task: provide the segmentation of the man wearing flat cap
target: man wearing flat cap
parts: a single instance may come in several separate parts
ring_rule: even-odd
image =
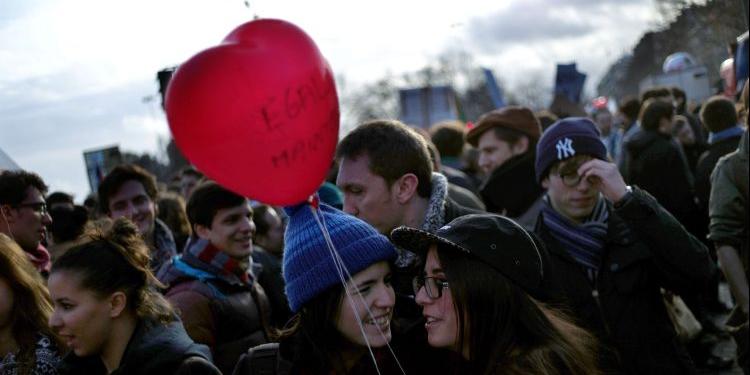
[[[550,256],[548,275],[563,291],[571,312],[577,323],[595,333],[604,345],[614,350],[602,356],[602,367],[617,372],[635,374],[695,374],[695,368],[688,354],[676,337],[674,327],[667,314],[661,288],[678,294],[694,290],[709,281],[715,271],[705,246],[693,236],[649,194],[635,187],[627,187],[615,164],[607,161],[606,150],[593,123],[585,118],[568,118],[556,122],[542,136],[537,145],[535,169],[537,179],[547,190],[542,211],[537,221],[536,232],[545,244]]]
[[[536,143],[542,132],[540,123],[532,112],[527,107],[510,106],[500,109],[496,109],[481,116],[476,126],[467,135],[467,141],[479,150],[479,166],[488,177],[479,190],[488,212],[498,213],[512,218],[528,230],[533,230],[534,224],[542,205],[541,198],[543,190],[536,181],[533,168]]]

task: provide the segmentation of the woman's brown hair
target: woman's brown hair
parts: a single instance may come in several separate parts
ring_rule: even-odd
[[[48,321],[53,309],[51,299],[44,280],[27,258],[23,251],[15,242],[0,232],[0,278],[7,283],[13,294],[13,303],[10,321],[13,336],[19,347],[19,351],[16,356],[19,374],[30,374],[35,367],[35,349],[39,334],[45,335],[56,343],[59,349],[61,346],[56,334],[48,327]]]
[[[78,277],[81,287],[92,291],[100,296],[107,296],[117,291],[126,293],[128,307],[134,311],[138,318],[158,321],[165,324],[175,320],[175,314],[171,306],[157,289],[165,287],[156,278],[149,267],[149,250],[141,238],[136,226],[126,218],[119,218],[112,223],[111,228],[107,229],[100,227],[91,229],[85,236],[83,243],[70,249],[54,263],[50,274],[61,271],[69,272]]]

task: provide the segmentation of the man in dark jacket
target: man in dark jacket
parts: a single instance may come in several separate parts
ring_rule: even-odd
[[[694,198],[694,180],[686,159],[680,147],[672,137],[673,117],[674,110],[672,103],[662,99],[654,98],[644,102],[640,118],[642,131],[634,135],[625,145],[629,152],[628,171],[629,183],[637,186],[647,191],[668,211],[694,235],[705,234],[704,224]]]
[[[186,330],[192,339],[211,348],[217,367],[224,373],[231,373],[240,355],[252,347],[266,342],[270,308],[263,289],[256,280],[256,275],[251,271],[253,246],[252,239],[255,227],[252,221],[253,212],[245,198],[227,190],[214,182],[200,184],[193,192],[187,205],[187,214],[194,232],[182,254],[174,258],[160,270],[157,278],[168,286],[165,296],[179,311]]]
[[[748,296],[748,254],[750,250],[748,212],[748,195],[750,194],[748,170],[749,163],[748,159],[748,134],[747,129],[743,134],[738,150],[720,159],[712,175],[712,185],[709,203],[710,223],[710,238],[715,244],[717,255],[735,301],[736,305],[727,322],[727,326],[734,337],[737,345],[737,361],[746,375],[750,373],[750,353],[748,331],[748,313],[750,309],[750,302]]]
[[[709,130],[708,143],[708,150],[702,154],[697,165],[695,183],[695,193],[700,207],[704,213],[708,211],[708,203],[711,187],[710,176],[719,158],[736,150],[744,129],[738,125],[738,119],[734,103],[722,96],[713,96],[703,106],[699,115],[705,127]]]
[[[541,201],[543,190],[534,178],[533,167],[536,143],[541,133],[541,126],[533,113],[526,107],[509,106],[489,112],[481,116],[479,122],[467,135],[468,142],[480,150],[479,165],[489,177],[479,191],[488,211],[511,217],[528,230],[533,230],[535,220],[542,206]]]
[[[667,314],[660,288],[680,293],[706,283],[715,272],[705,246],[688,232],[646,192],[626,185],[615,164],[606,161],[606,150],[592,121],[582,118],[570,118],[559,121],[544,133],[538,144],[535,166],[537,179],[547,190],[545,205],[538,221],[536,231],[547,247],[550,260],[546,274],[550,276],[546,283],[560,287],[560,295],[578,323],[595,333],[606,347],[615,351],[603,353],[602,366],[626,373],[639,374],[682,374],[695,372],[691,359],[676,338],[674,328]]]

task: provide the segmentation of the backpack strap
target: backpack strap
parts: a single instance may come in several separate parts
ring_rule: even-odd
[[[279,352],[279,343],[266,343],[254,347],[248,350],[248,352],[242,355],[237,364],[233,372],[234,375],[288,375],[291,373],[292,363],[282,358]]]

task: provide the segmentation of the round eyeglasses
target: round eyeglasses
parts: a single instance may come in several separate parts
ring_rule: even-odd
[[[558,174],[562,181],[565,186],[570,187],[576,187],[583,180],[583,176],[579,175],[576,171],[572,173]],[[594,184],[594,176],[590,176],[586,179],[589,184]]]
[[[47,214],[48,212],[47,206],[45,202],[37,202],[33,203],[24,203],[13,206],[18,209],[19,208],[23,208],[25,207],[30,208],[35,212],[43,216]]]

